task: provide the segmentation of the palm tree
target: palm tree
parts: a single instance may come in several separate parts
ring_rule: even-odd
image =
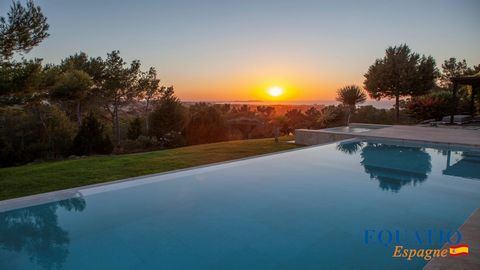
[[[337,95],[336,100],[340,102],[348,108],[347,125],[348,127],[350,120],[351,114],[355,111],[356,105],[357,104],[362,103],[366,101],[366,95],[364,91],[359,87],[355,85],[350,85],[341,88],[337,90]]]

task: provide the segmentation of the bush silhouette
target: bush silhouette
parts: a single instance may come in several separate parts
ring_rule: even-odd
[[[141,134],[142,126],[141,119],[138,117],[136,117],[132,122],[131,120],[128,130],[127,135],[128,139],[132,140],[136,140]]]
[[[81,126],[77,134],[74,139],[72,148],[71,150],[72,154],[77,155],[103,154],[107,154],[111,153],[113,149],[113,145],[108,135],[103,135],[104,131],[104,127],[95,117],[91,112],[83,121]]]

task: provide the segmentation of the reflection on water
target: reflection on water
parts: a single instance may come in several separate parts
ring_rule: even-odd
[[[449,150],[444,153],[441,153],[447,156],[446,163],[446,167],[444,171],[443,169],[443,174],[446,175],[455,176],[473,179],[480,179],[480,153],[476,152],[462,152],[459,160],[453,161],[451,157],[452,153],[453,152]]]
[[[80,197],[73,198],[64,200],[57,202],[0,213],[0,253],[2,249],[12,252],[26,254],[30,260],[45,269],[51,269],[60,268],[65,261],[68,254],[69,237],[68,232],[64,231],[58,224],[57,209],[62,208],[68,211],[82,211],[86,208],[86,203],[84,199]],[[0,268],[3,269],[2,262],[0,262]]]
[[[402,186],[409,184],[415,184],[420,183],[426,180],[431,169],[431,157],[423,148],[418,147],[390,145],[381,143],[372,143],[352,142],[354,143],[339,144],[337,147],[338,150],[348,154],[354,154],[361,150],[360,156],[362,157],[361,163],[364,168],[365,172],[369,174],[371,179],[379,180],[380,189],[396,192],[400,190]]]
[[[348,143],[338,144],[336,148],[340,151],[350,155],[354,154],[359,151],[363,147],[364,143],[359,141],[358,142],[354,142]]]

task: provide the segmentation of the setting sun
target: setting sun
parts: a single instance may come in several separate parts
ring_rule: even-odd
[[[277,97],[281,96],[284,92],[284,90],[282,88],[275,86],[274,87],[270,87],[267,91],[269,95],[273,97]]]

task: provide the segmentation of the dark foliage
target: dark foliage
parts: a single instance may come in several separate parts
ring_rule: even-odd
[[[189,108],[190,112],[190,118],[185,130],[186,140],[187,144],[191,145],[196,144],[216,142],[227,139],[227,129],[225,122],[224,116],[218,106],[211,105],[204,103],[200,103],[194,105]]]
[[[127,138],[130,140],[135,140],[141,135],[142,131],[142,123],[140,118],[138,117],[135,118],[135,119],[130,122],[129,127],[127,133]]]
[[[16,108],[10,107],[0,108],[0,166],[7,166],[23,164],[38,159],[56,159],[65,156],[71,144],[71,140],[73,131],[73,127],[64,112],[53,106],[39,104],[24,108]]]
[[[438,74],[435,64],[435,60],[430,56],[420,55],[411,51],[407,44],[387,48],[384,57],[376,60],[374,64],[370,66],[365,76],[364,86],[371,98],[377,99],[386,98],[390,99],[395,98],[396,120],[399,121],[400,102],[400,98],[404,97],[417,96],[425,94],[435,86],[435,80]]]
[[[452,95],[448,92],[439,92],[423,96],[415,97],[408,101],[406,105],[408,114],[414,118],[418,120],[425,120],[430,119],[441,120],[450,110],[451,106],[451,102]]]
[[[160,141],[164,141],[165,147],[181,144],[185,140],[179,138],[187,123],[187,110],[173,94],[173,87],[166,90],[164,95],[150,115],[150,121],[151,126],[149,131],[151,136],[155,136]]]
[[[0,63],[12,57],[15,52],[27,53],[34,47],[41,43],[46,38],[50,35],[47,32],[49,28],[46,18],[39,7],[34,4],[32,0],[28,0],[25,8],[20,1],[13,2],[7,17],[0,17]]]
[[[79,156],[83,155],[96,154],[110,154],[113,149],[113,145],[108,135],[104,135],[104,127],[95,117],[93,113],[90,113],[83,121],[80,129],[74,139],[72,148],[71,149],[71,153]]]

